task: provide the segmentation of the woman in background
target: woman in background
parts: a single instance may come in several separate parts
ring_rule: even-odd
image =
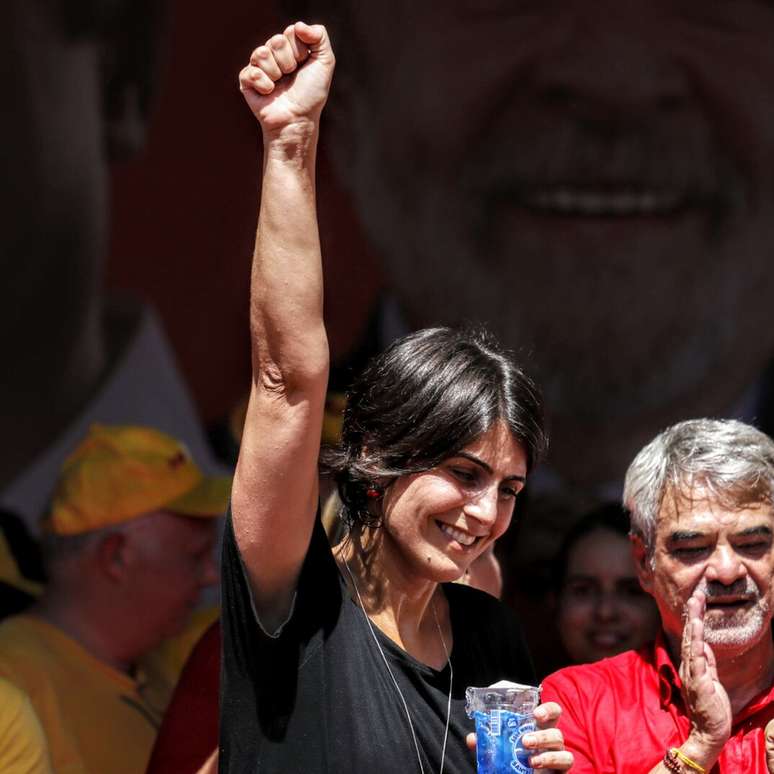
[[[637,649],[655,638],[660,626],[658,612],[654,601],[640,586],[630,548],[628,517],[619,504],[608,504],[588,513],[565,538],[557,559],[558,614],[557,619],[560,637],[571,663],[585,663],[616,655],[626,650]]]

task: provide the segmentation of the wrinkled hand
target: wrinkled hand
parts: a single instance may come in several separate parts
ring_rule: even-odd
[[[704,618],[706,607],[705,595],[697,589],[688,601],[686,607],[687,612],[682,641],[680,673],[686,705],[692,728],[687,741],[681,748],[692,758],[708,769],[713,765],[723,746],[730,736],[732,723],[732,712],[728,695],[718,678],[717,668],[714,654],[704,639]]]
[[[286,28],[282,34],[275,35],[253,51],[249,64],[239,73],[239,85],[247,103],[259,122],[265,134],[277,133],[290,126],[317,122],[328,96],[335,63],[335,59],[326,29],[321,25],[307,25],[301,21]]]
[[[562,732],[556,727],[561,713],[561,708],[556,702],[548,702],[539,706],[535,709],[536,731],[525,734],[522,740],[524,748],[534,752],[530,758],[530,764],[537,772],[550,770],[555,771],[568,771],[574,762],[572,753],[564,749],[564,741]],[[476,750],[476,735],[472,733],[466,737],[466,742],[470,750]]]

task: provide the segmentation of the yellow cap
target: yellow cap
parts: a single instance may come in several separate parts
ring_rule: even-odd
[[[73,535],[128,521],[143,514],[157,510],[165,510],[189,516],[210,517],[221,515],[226,509],[230,491],[231,477],[206,477],[194,462],[185,446],[167,434],[148,427],[92,425],[87,436],[64,462],[54,492],[50,512],[42,524],[43,530],[60,535]]]

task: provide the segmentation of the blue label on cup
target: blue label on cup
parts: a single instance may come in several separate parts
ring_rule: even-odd
[[[504,709],[492,709],[487,712],[477,711],[473,713],[476,727],[477,741],[477,774],[532,774],[533,770],[528,763],[530,753],[522,747],[521,739],[524,734],[536,728],[533,717],[529,715],[523,715]]]

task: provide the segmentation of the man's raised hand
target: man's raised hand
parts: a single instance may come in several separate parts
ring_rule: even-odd
[[[301,21],[286,28],[282,34],[275,35],[253,51],[248,65],[239,73],[239,85],[251,110],[258,120],[265,135],[281,134],[287,127],[315,125],[327,99],[335,63],[335,59],[327,33],[323,25],[307,25]]]
[[[704,639],[704,617],[706,606],[705,595],[700,591],[695,591],[686,604],[686,618],[682,642],[680,672],[686,704],[692,727],[688,740],[681,747],[686,754],[709,770],[714,763],[731,733],[732,711],[728,695],[718,677],[714,654]]]

